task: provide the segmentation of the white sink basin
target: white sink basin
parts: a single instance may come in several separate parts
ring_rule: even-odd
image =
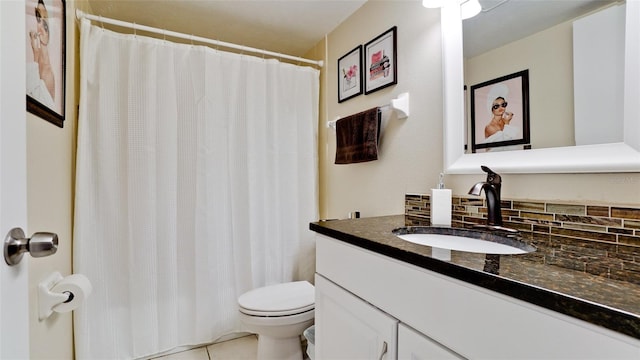
[[[428,227],[410,227],[393,230],[399,238],[412,243],[429,246],[436,248],[477,253],[514,255],[528,253],[536,250],[534,247],[511,237],[504,236],[492,233],[463,229]]]
[[[461,251],[478,253],[499,254],[523,254],[528,252],[515,247],[494,242],[471,238],[459,236],[435,234],[407,234],[397,236],[404,240],[414,243],[438,248]]]

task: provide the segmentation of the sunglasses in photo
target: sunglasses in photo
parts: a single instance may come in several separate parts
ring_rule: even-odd
[[[492,110],[496,110],[500,107],[506,108],[509,105],[507,104],[509,103],[505,102],[501,104],[493,104],[492,109]]]

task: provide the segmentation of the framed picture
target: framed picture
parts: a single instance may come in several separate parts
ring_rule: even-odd
[[[65,26],[65,0],[25,0],[26,28],[26,87],[27,111],[32,113],[62,128],[65,117],[65,43],[66,39]]]
[[[481,83],[470,87],[471,133],[472,152],[478,152],[477,150],[487,151],[508,150],[517,145],[528,144],[530,140],[529,103],[529,91],[528,70],[525,70]],[[522,149],[522,145],[517,148]]]
[[[338,103],[342,102],[359,95],[362,94],[363,89],[362,82],[362,45],[359,45],[348,53],[338,59]]]
[[[397,36],[396,33],[397,27],[394,26],[365,45],[365,95],[397,83],[397,63],[396,59],[397,47],[396,40]]]
[[[468,89],[467,85],[463,85],[464,103],[464,153],[468,153],[469,146],[468,145],[468,141],[469,117],[468,113],[469,115],[468,107],[469,109],[468,98]]]

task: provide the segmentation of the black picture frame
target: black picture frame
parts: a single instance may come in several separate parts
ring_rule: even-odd
[[[397,27],[394,26],[367,43],[364,48],[364,55],[365,61],[364,65],[365,81],[365,94],[369,94],[384,88],[397,84]]]
[[[26,104],[27,111],[61,128],[63,127],[65,115],[66,25],[66,8],[64,0],[25,0],[26,30]]]
[[[471,123],[470,127],[472,152],[485,151],[490,151],[495,148],[517,145],[526,145],[530,143],[529,91],[529,78],[527,69],[478,84],[470,87],[471,97],[470,101]]]
[[[362,45],[359,45],[352,50],[338,59],[337,65],[338,73],[338,102],[340,103],[357,96],[363,93],[363,86],[362,82],[363,78],[362,63]]]

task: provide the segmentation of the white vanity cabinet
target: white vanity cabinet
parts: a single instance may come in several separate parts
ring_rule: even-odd
[[[504,359],[640,359],[640,340],[459,280],[319,234],[316,243],[316,359],[379,359],[379,330],[386,334],[389,325],[397,321],[398,340],[386,342],[390,350],[385,359],[469,358]],[[369,313],[355,309],[366,308],[391,319],[389,324],[379,326]],[[373,350],[353,354],[349,347],[352,342],[356,344],[376,343],[370,346]]]
[[[403,360],[426,360],[430,359],[449,360],[459,360],[464,358],[458,355],[436,342],[413,329],[410,328],[404,324],[400,323],[398,327],[398,359]]]
[[[317,359],[395,359],[397,352],[397,329],[398,321],[394,318],[365,302],[317,274],[315,279],[316,293],[316,308],[323,309],[315,317],[316,330],[315,335],[315,351]]]

